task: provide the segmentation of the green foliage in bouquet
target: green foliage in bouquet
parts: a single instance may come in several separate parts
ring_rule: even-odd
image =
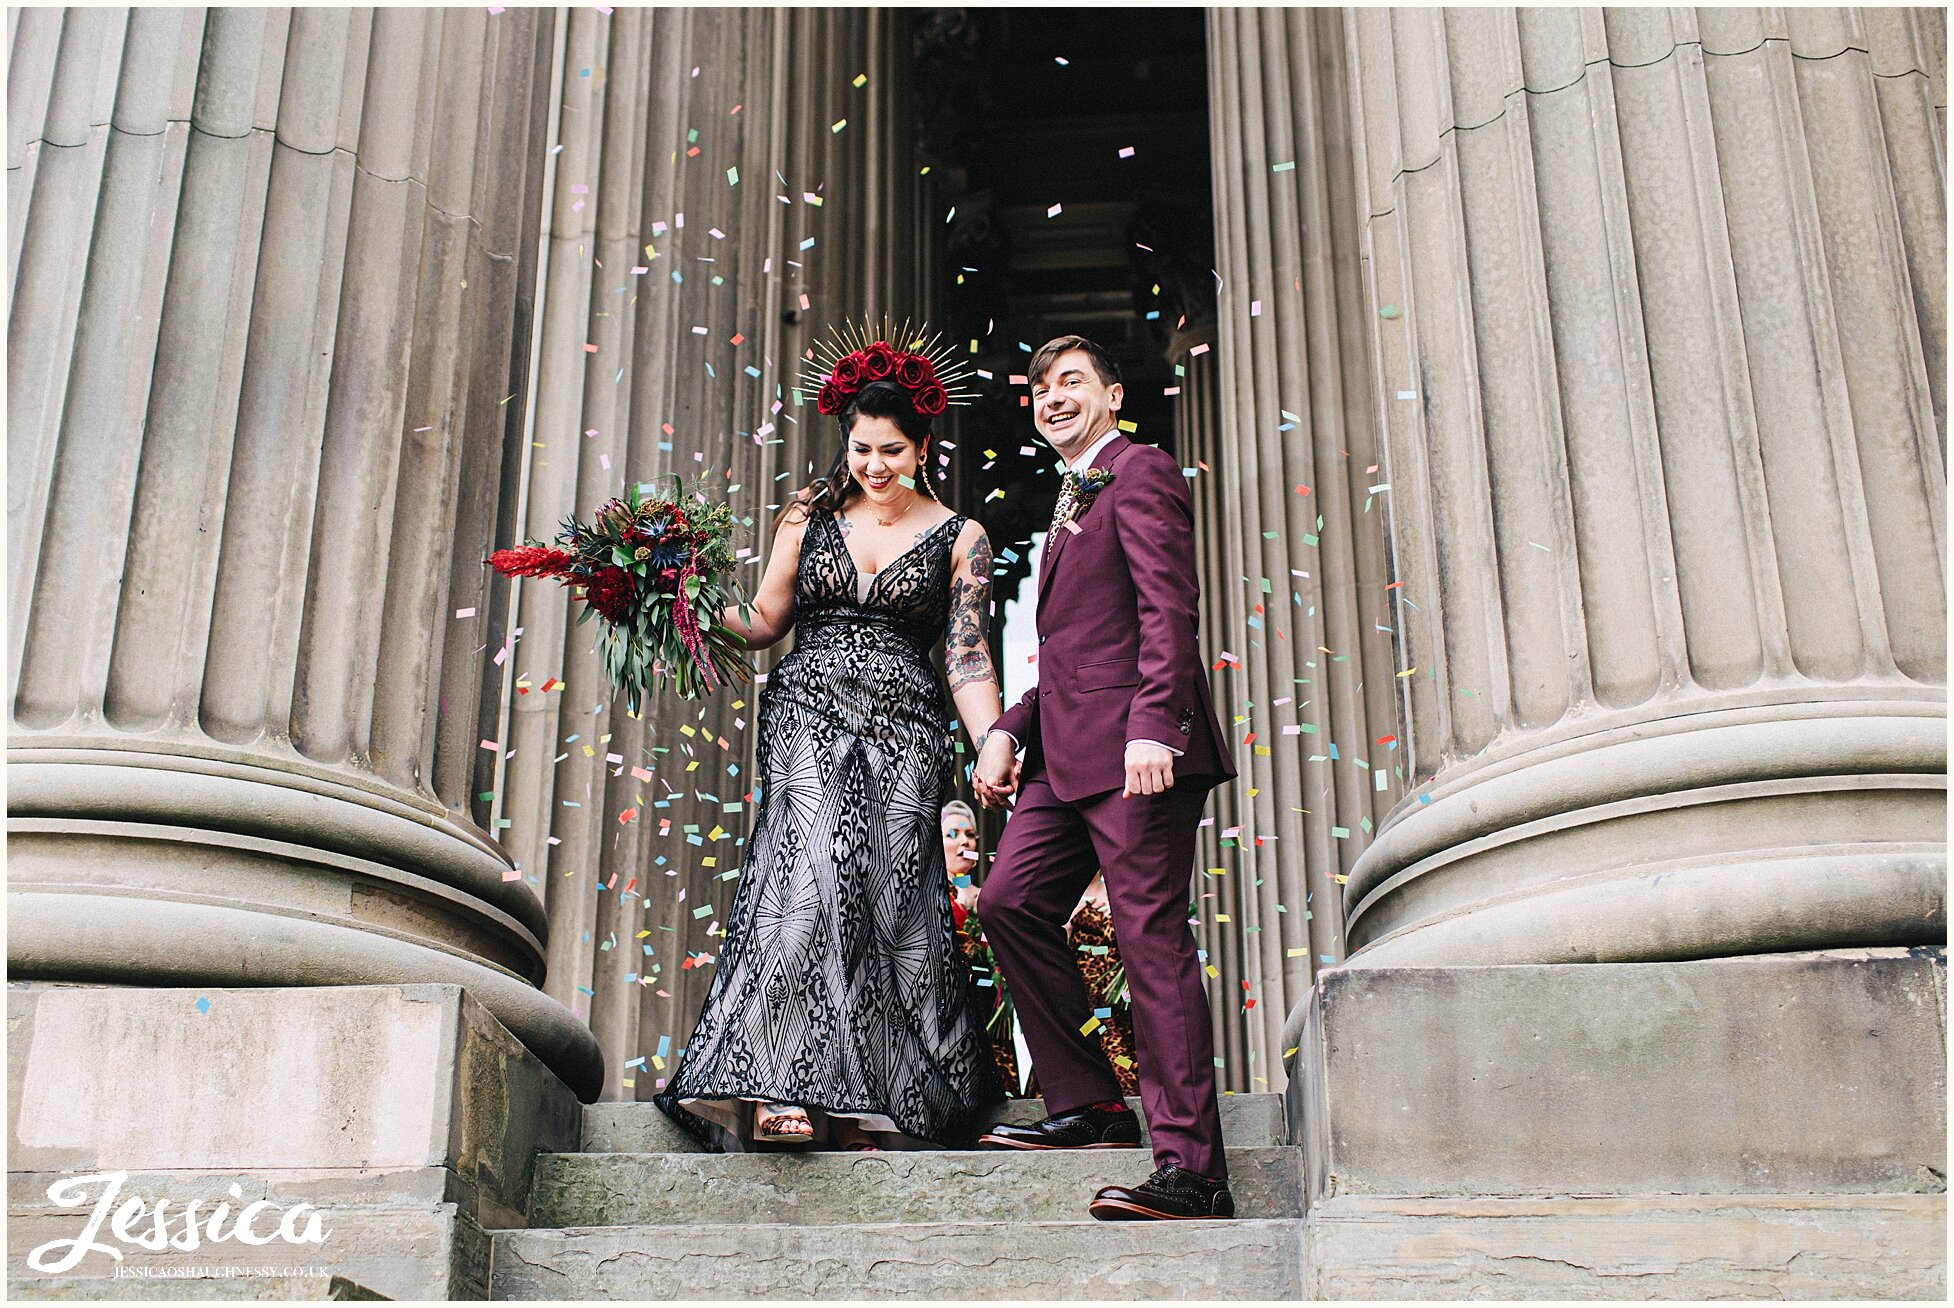
[[[504,575],[558,579],[579,592],[586,605],[576,620],[580,625],[595,615],[602,623],[596,649],[614,692],[625,694],[629,712],[638,713],[647,688],[667,679],[680,696],[692,700],[715,691],[730,678],[750,683],[754,673],[741,639],[719,622],[722,611],[735,607],[750,622],[750,605],[732,571],[737,562],[733,549],[738,523],[730,506],[685,491],[682,479],[675,475],[656,483],[632,483],[623,495],[599,507],[590,523],[566,518],[554,548],[535,542],[493,554],[488,562]]]
[[[1008,1047],[1017,1024],[1015,1004],[977,913],[974,909],[966,912],[963,922],[956,928],[958,944],[974,984],[988,980],[992,1007],[984,1022],[987,1038],[1000,1039]],[[1010,1087],[1015,1093],[1020,1087],[1014,1084]]]

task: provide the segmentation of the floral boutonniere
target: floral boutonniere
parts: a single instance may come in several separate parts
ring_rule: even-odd
[[[1090,467],[1082,473],[1072,472],[1078,494],[1088,501],[1112,482],[1116,475],[1108,468]]]
[[[1115,475],[1109,468],[1091,467],[1082,472],[1068,470],[1064,475],[1072,492],[1073,505],[1065,520],[1070,522],[1082,516],[1090,507],[1097,495],[1113,482]]]

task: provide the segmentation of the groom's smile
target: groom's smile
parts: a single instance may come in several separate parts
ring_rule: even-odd
[[[1031,381],[1034,417],[1039,434],[1065,459],[1070,461],[1113,427],[1124,391],[1118,382],[1108,384],[1101,379],[1090,355],[1083,349],[1070,349],[1057,356],[1043,374]]]

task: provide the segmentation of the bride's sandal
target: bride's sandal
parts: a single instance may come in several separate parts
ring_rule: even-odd
[[[805,1143],[810,1141],[813,1134],[812,1124],[805,1110],[795,1105],[769,1103],[756,1108],[754,1133],[757,1140],[793,1143]]]

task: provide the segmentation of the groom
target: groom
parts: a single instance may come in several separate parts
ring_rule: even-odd
[[[1158,448],[1132,443],[1116,430],[1123,393],[1116,366],[1103,348],[1077,335],[1044,344],[1028,365],[1036,427],[1068,466],[1038,577],[1039,683],[997,720],[979,755],[973,780],[981,800],[993,808],[1019,793],[977,908],[1011,989],[1050,1117],[1031,1127],[998,1126],[981,1143],[1015,1149],[1140,1147],[1140,1127],[1095,1036],[1085,1031],[1104,999],[1088,995],[1067,940],[1066,921],[1095,872],[1102,869],[1131,997],[1143,1104],[1158,1169],[1140,1185],[1102,1188],[1088,1210],[1102,1221],[1233,1217],[1217,1105],[1209,1009],[1187,914],[1196,831],[1209,790],[1236,774],[1214,710],[1197,642],[1198,612],[1190,495],[1178,461]]]

